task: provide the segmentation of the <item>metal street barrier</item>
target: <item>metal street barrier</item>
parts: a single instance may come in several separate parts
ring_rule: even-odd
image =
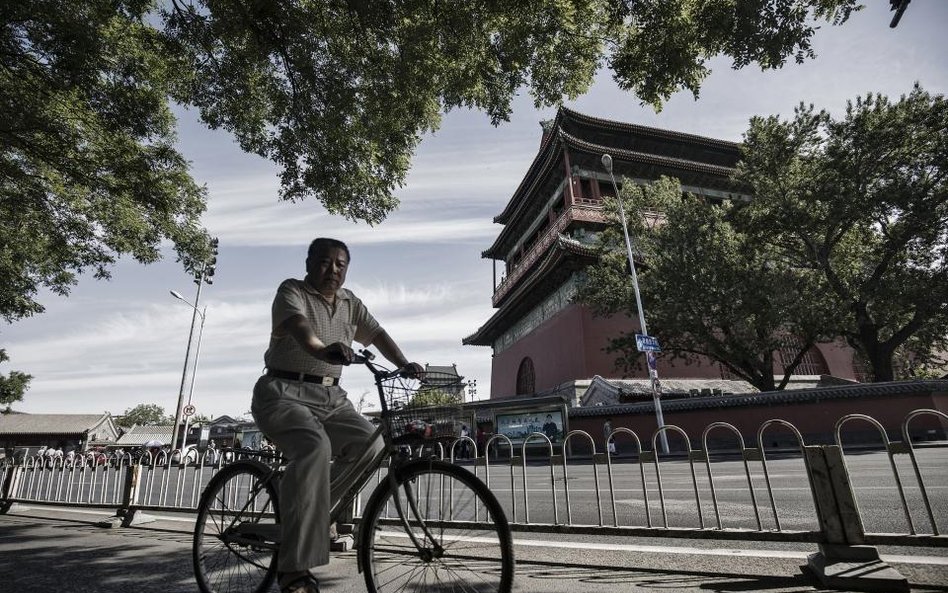
[[[739,429],[725,422],[713,422],[703,430],[697,450],[683,428],[668,424],[649,436],[650,450],[643,449],[643,439],[629,428],[616,428],[607,438],[621,443],[628,452],[624,457],[596,451],[596,442],[586,431],[572,430],[556,446],[542,433],[532,433],[517,448],[505,435],[493,435],[482,453],[468,436],[445,447],[438,443],[415,452],[465,464],[495,492],[514,530],[523,532],[695,538],[741,541],[809,542],[819,546],[805,567],[828,587],[861,590],[908,591],[907,580],[880,560],[875,545],[948,547],[948,536],[940,534],[948,513],[944,484],[932,488],[909,435],[909,425],[924,416],[948,423],[948,414],[923,408],[907,415],[902,425],[903,441],[891,442],[880,422],[864,414],[850,414],[837,421],[833,445],[806,445],[798,428],[781,419],[766,420],[757,430],[755,447],[747,447]],[[116,524],[133,525],[142,510],[194,512],[203,487],[229,458],[172,460],[165,452],[153,459],[149,454],[136,463],[130,456],[63,459],[29,458],[24,464],[4,466],[0,510],[17,503],[116,508]],[[872,489],[853,483],[843,446],[844,428],[856,423],[871,424],[880,434],[880,447],[886,453],[905,524],[904,531],[866,532],[858,500]],[[775,489],[774,463],[784,475],[798,476],[810,507],[789,509]],[[772,431],[788,431],[796,440],[795,456],[764,445]],[[735,446],[711,450],[709,434],[731,433]],[[662,433],[679,447],[677,453],[659,455],[656,444]],[[897,460],[907,460],[912,469],[913,483],[905,483]],[[585,445],[592,455],[570,455],[573,441]],[[729,475],[730,487],[722,490],[723,468],[740,462]],[[463,449],[474,452],[473,460],[456,458]],[[373,482],[381,480],[386,468],[381,468]],[[361,511],[356,500],[354,516]],[[652,517],[660,512],[658,526]]]

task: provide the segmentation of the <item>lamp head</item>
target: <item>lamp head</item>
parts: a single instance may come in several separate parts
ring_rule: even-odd
[[[181,294],[174,290],[170,290],[170,294],[175,298],[181,300],[185,300],[183,296]]]
[[[608,154],[603,154],[601,158],[602,165],[607,172],[612,173],[613,167],[612,157]]]

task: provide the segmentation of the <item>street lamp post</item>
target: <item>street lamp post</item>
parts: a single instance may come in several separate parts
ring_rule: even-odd
[[[213,237],[210,241],[210,255],[205,261],[201,262],[201,267],[194,275],[197,291],[194,305],[185,299],[176,291],[170,291],[172,295],[192,307],[192,317],[178,398],[172,436],[171,451],[178,449],[178,428],[181,424],[184,404],[184,394],[195,323],[198,315],[201,315],[201,335],[203,331],[204,319],[205,315],[198,310],[203,283],[211,284],[215,272],[216,258],[218,251],[218,239]],[[186,432],[182,437],[182,447],[186,442]],[[193,376],[192,374],[191,390],[193,394]],[[194,372],[197,368],[197,359],[195,359]],[[197,348],[200,349],[200,335]]]
[[[187,404],[181,408],[181,400],[179,400],[179,407],[183,410],[184,423],[181,447],[186,447],[191,413],[186,413],[192,406],[193,391],[200,354],[204,326],[206,318],[206,305],[200,312],[196,306],[185,299],[181,294],[173,290],[171,291],[172,296],[182,301],[192,308],[194,313],[200,316],[201,322],[198,335],[192,367],[188,393]],[[192,333],[193,331],[193,314],[192,316]]]
[[[173,428],[171,448],[172,452],[178,449],[179,442],[178,437],[178,428],[181,424],[183,412],[185,387],[190,359],[190,353],[195,323],[198,315],[201,315],[201,334],[203,331],[204,315],[200,313],[197,306],[190,303],[179,293],[174,290],[170,291],[172,295],[192,307],[192,317],[182,375],[178,398],[176,408],[176,413]],[[203,280],[203,271],[201,277],[198,283],[196,301],[199,302]],[[186,433],[182,437],[182,446],[186,441]],[[193,374],[192,376],[192,388],[193,386]]]
[[[643,307],[640,294],[632,248],[622,201],[613,173],[613,162],[610,154],[603,154],[601,160],[603,166],[609,175],[616,195],[625,242],[627,250],[627,255],[630,266],[640,325],[640,329],[643,335],[648,335]],[[652,353],[646,352],[648,369],[657,423],[659,430],[665,426],[660,397],[660,386],[658,381],[657,366],[652,358]],[[663,429],[660,433],[661,448],[663,453],[668,453],[667,437]]]

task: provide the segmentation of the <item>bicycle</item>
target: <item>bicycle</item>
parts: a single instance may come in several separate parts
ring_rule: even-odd
[[[515,565],[511,531],[501,505],[483,482],[466,469],[423,453],[454,437],[458,405],[418,406],[418,402],[451,387],[430,373],[419,379],[405,377],[401,369],[389,370],[372,362],[374,355],[363,349],[353,362],[363,364],[373,373],[381,407],[380,420],[370,442],[382,439],[385,447],[375,455],[367,445],[348,473],[332,478],[331,491],[344,493],[333,502],[330,512],[331,523],[344,518],[371,475],[387,465],[387,473],[378,481],[357,522],[354,544],[359,568],[369,593],[460,590],[482,593],[510,593]],[[264,593],[273,585],[280,542],[279,481],[282,471],[280,455],[252,452],[257,459],[242,459],[224,467],[211,480],[200,498],[194,534],[192,555],[196,579],[202,593]]]

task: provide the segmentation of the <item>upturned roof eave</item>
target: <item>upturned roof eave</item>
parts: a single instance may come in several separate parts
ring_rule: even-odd
[[[550,131],[545,133],[538,152],[520,183],[508,201],[503,211],[493,218],[493,223],[506,224],[516,209],[515,204],[519,203],[518,197],[528,192],[527,188],[531,187],[549,165],[555,152],[558,148],[558,137],[559,123],[563,116],[563,109],[561,106],[550,126]]]
[[[535,262],[528,273],[518,281],[518,288],[512,290],[499,306],[497,311],[475,332],[462,339],[462,345],[485,346],[491,346],[494,338],[486,339],[501,321],[510,314],[512,308],[510,304],[517,300],[510,297],[524,290],[529,287],[534,285],[562,260],[562,257],[574,256],[579,257],[596,257],[593,249],[567,237],[560,236],[550,249],[539,259]]]
[[[615,160],[660,167],[730,179],[736,168],[704,163],[687,159],[651,154],[608,146],[587,141],[570,134],[560,127],[549,133],[545,146],[556,146],[548,155],[543,167],[534,172],[534,168],[540,155],[535,160],[528,174],[508,203],[504,213],[494,218],[494,222],[505,224],[490,247],[481,253],[482,258],[503,259],[502,246],[509,241],[509,237],[515,230],[515,225],[508,224],[525,208],[526,200],[520,196],[527,177],[532,177],[532,182],[529,186],[531,191],[549,170],[552,161],[549,157],[557,154],[565,147],[584,152],[591,155],[611,154]],[[668,132],[681,138],[690,139],[690,135]],[[694,138],[712,143],[716,141],[695,135]],[[661,131],[634,125],[635,130],[644,129],[657,132]],[[736,151],[737,144],[717,141],[722,144],[734,145]],[[555,136],[555,142],[551,140]]]
[[[694,144],[737,151],[742,147],[741,143],[698,135],[685,133],[642,125],[599,118],[578,112],[567,107],[561,107],[563,118],[579,122],[597,128],[628,132],[643,136],[648,136],[675,141],[684,141]]]

